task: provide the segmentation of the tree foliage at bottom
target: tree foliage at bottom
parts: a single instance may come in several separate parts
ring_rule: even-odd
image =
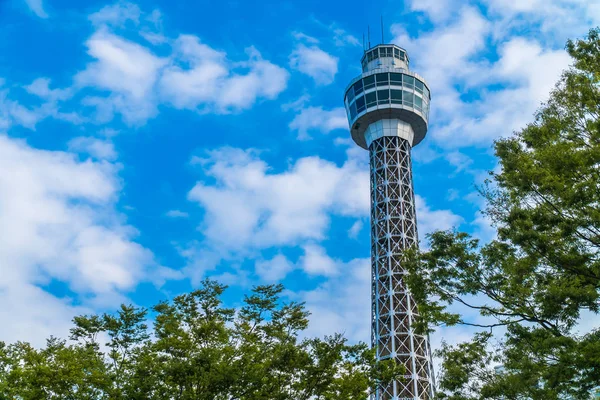
[[[83,400],[113,399],[248,400],[300,400],[304,399],[341,400],[366,399],[369,391],[401,375],[402,370],[392,362],[376,362],[374,352],[364,344],[349,345],[343,336],[336,334],[322,339],[314,338],[300,339],[300,334],[308,327],[308,314],[302,303],[283,303],[280,297],[283,287],[279,285],[256,286],[238,310],[224,307],[221,298],[226,287],[206,279],[200,289],[177,297],[171,302],[163,302],[152,308],[153,328],[147,327],[148,311],[124,304],[117,313],[75,317],[69,341],[50,337],[45,348],[37,349],[26,343],[20,342],[8,345],[0,341],[0,399],[38,400],[42,399]]]
[[[483,329],[471,341],[452,346],[445,345],[438,353],[443,359],[438,398],[457,400],[486,399],[589,399],[593,388],[600,385],[600,190],[600,29],[593,29],[585,39],[567,42],[567,50],[573,60],[573,66],[563,74],[548,102],[541,107],[534,122],[509,138],[498,140],[494,147],[501,167],[481,190],[488,203],[485,213],[497,229],[497,238],[484,245],[466,233],[451,231],[434,233],[428,236],[430,248],[420,253],[413,249],[406,254],[405,266],[409,271],[408,284],[417,300],[422,317],[418,328],[423,331],[432,330],[434,326],[464,325]],[[453,307],[457,305],[475,312],[476,318],[466,316]]]

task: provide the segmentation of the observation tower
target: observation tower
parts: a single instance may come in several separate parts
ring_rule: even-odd
[[[362,74],[351,81],[346,90],[344,100],[352,137],[357,145],[369,151],[370,157],[371,203],[372,317],[372,346],[376,349],[377,359],[393,359],[406,367],[403,379],[377,389],[374,397],[378,400],[420,400],[433,398],[434,386],[429,337],[414,333],[413,324],[419,313],[404,281],[405,271],[401,264],[401,254],[404,249],[418,244],[417,226],[411,164],[411,148],[423,140],[427,132],[430,97],[430,91],[423,78],[409,70],[409,59],[405,50],[395,45],[380,44],[367,50],[362,57]]]

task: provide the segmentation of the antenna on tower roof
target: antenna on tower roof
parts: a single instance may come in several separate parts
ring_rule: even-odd
[[[370,35],[370,27],[368,24],[368,46],[369,50],[371,48]]]
[[[363,44],[362,42],[363,46],[363,53],[366,52],[365,43],[365,35],[363,30]]]
[[[380,43],[385,44],[384,35],[384,30],[383,17],[381,14],[381,32],[382,42]]]

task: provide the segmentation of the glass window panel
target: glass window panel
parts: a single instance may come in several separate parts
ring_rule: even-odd
[[[393,48],[389,47],[386,50],[386,55],[389,57],[393,57]]]
[[[416,108],[420,110],[422,109],[423,102],[421,98],[419,96],[415,95],[414,98],[414,102],[415,108]]]
[[[430,97],[430,93],[428,88],[425,85],[424,87],[424,97],[426,101],[429,101]]]
[[[403,84],[406,86],[413,87],[414,85],[414,81],[415,81],[414,77],[408,75],[404,75],[403,78]]]
[[[400,90],[396,90],[392,89],[391,92],[391,103],[396,104],[401,104],[402,102],[402,91]]]
[[[404,51],[400,51],[400,58],[401,60],[405,60],[405,53]]]
[[[353,86],[351,86],[347,93],[347,99],[348,103],[351,103],[353,101],[354,97],[354,90]]]
[[[369,92],[371,93],[366,93],[365,97],[366,97],[367,108],[376,105],[377,101],[376,92]]]
[[[388,85],[389,83],[388,73],[379,73],[375,75],[376,79],[377,85],[378,86]]]
[[[365,109],[365,100],[363,96],[357,98],[355,104],[356,104],[357,112],[358,113]]]
[[[375,79],[374,75],[370,75],[372,76],[368,76],[363,79],[364,83],[364,89],[366,90],[370,88],[375,87]]]
[[[409,107],[413,107],[414,103],[414,94],[411,92],[403,91],[403,104],[409,106]]]
[[[378,104],[387,104],[389,103],[390,93],[389,95],[389,90],[378,90],[377,92]]]
[[[363,84],[362,80],[358,80],[353,86],[355,94],[356,95],[357,95],[363,91]]]
[[[402,84],[402,74],[400,73],[390,73],[390,78],[391,84],[395,84],[400,85]]]
[[[367,54],[367,59],[369,62],[373,60],[373,51],[369,51]]]
[[[351,119],[353,120],[356,116],[357,112],[356,105],[354,102],[350,107],[350,111]]]
[[[423,88],[424,86],[422,82],[417,79],[415,79],[415,88],[419,93],[423,93]]]

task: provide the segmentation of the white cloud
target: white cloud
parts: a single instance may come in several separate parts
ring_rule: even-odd
[[[449,18],[452,14],[453,10],[457,5],[452,0],[411,0],[409,4],[411,10],[426,13],[430,19],[435,22],[440,22],[445,20]]]
[[[171,210],[166,213],[166,216],[173,218],[188,218],[189,216],[189,214],[185,212],[178,210]]]
[[[68,150],[75,152],[79,152],[87,154],[97,159],[104,160],[113,161],[117,158],[117,154],[115,150],[114,145],[110,140],[103,140],[92,137],[78,137],[71,139],[68,143]]]
[[[419,235],[421,240],[423,240],[426,234],[430,233],[437,230],[448,230],[458,226],[463,222],[463,218],[449,210],[432,210],[421,196],[416,195],[415,198]]]
[[[150,49],[111,33],[106,27],[102,27],[87,41],[88,53],[96,59],[74,78],[79,87],[90,86],[111,92],[107,98],[87,96],[82,103],[96,108],[96,121],[103,124],[111,120],[116,112],[122,114],[126,123],[135,125],[142,124],[157,114],[159,104],[168,103],[176,108],[197,110],[205,112],[228,113],[250,108],[258,99],[274,99],[286,88],[288,76],[287,71],[261,58],[260,54],[253,48],[247,49],[248,61],[237,63],[230,62],[224,53],[215,50],[199,41],[197,37],[183,34],[175,41],[173,51],[169,58],[158,57]]]
[[[532,120],[534,112],[547,97],[551,89],[560,76],[560,72],[568,65],[569,59],[564,50],[544,48],[534,40],[521,37],[505,37],[510,31],[498,32],[494,21],[477,9],[468,6],[460,8],[455,6],[453,10],[459,10],[448,22],[439,24],[431,31],[420,34],[416,39],[410,38],[398,24],[393,29],[396,34],[395,42],[406,47],[411,57],[414,70],[423,75],[432,89],[431,138],[444,147],[462,147],[472,145],[489,145],[493,139],[510,134]],[[418,7],[428,8],[431,18],[435,20],[436,5],[424,3]],[[497,57],[489,57],[490,50],[497,53]],[[438,57],[430,56],[438,53]]]
[[[333,28],[334,38],[334,44],[339,47],[344,46],[361,46],[361,44],[357,38],[346,31],[340,28]]]
[[[290,130],[298,132],[298,139],[305,140],[310,138],[309,133],[315,131],[326,134],[334,130],[341,129],[348,130],[348,122],[344,108],[338,107],[330,110],[326,110],[321,107],[316,107],[312,106],[303,109],[297,114],[289,125]]]
[[[256,49],[252,48],[247,49],[249,60],[235,65],[227,60],[225,53],[217,51],[205,44],[201,43],[198,37],[187,35],[182,35],[177,40],[175,46],[175,59],[165,70],[160,83],[161,95],[176,108],[191,109],[198,109],[220,113],[224,113],[246,109],[253,105],[258,98],[275,99],[287,86],[288,72],[282,68],[264,60]]]
[[[260,260],[255,263],[255,271],[262,281],[269,283],[281,281],[292,271],[296,268],[294,264],[289,261],[283,254],[279,254],[268,260]]]
[[[7,130],[14,125],[20,125],[31,130],[35,130],[37,124],[44,119],[52,115],[60,117],[65,115],[58,113],[55,103],[49,102],[45,103],[38,107],[30,108],[25,106],[20,103],[9,98],[9,89],[0,90],[0,128]]]
[[[339,59],[324,51],[315,45],[308,46],[299,43],[290,56],[290,66],[295,69],[313,78],[317,84],[324,85],[332,83],[338,71],[338,63]]]
[[[136,4],[121,1],[112,5],[108,5],[96,12],[90,15],[89,18],[92,23],[97,26],[104,25],[108,25],[118,27],[124,26],[128,21],[132,21],[135,25],[139,24],[139,21],[142,14],[141,9]]]
[[[445,154],[445,158],[447,162],[455,168],[455,173],[461,172],[467,169],[471,165],[473,164],[473,160],[465,154],[458,151],[453,151]]]
[[[308,157],[297,160],[288,170],[278,174],[270,173],[268,165],[256,156],[255,152],[224,148],[210,153],[207,158],[195,160],[203,165],[206,174],[217,181],[215,186],[199,181],[189,193],[190,200],[197,202],[207,211],[202,231],[210,241],[216,244],[236,247],[240,249],[255,246],[266,247],[276,245],[295,244],[304,239],[322,239],[329,224],[329,213],[352,216],[368,214],[369,189],[368,168],[350,159],[340,167],[317,157]],[[234,243],[227,239],[232,235],[237,238]]]
[[[327,255],[326,251],[323,247],[313,243],[308,243],[303,246],[304,254],[300,260],[300,264],[303,270],[309,275],[324,276],[328,276],[328,277],[337,275],[340,269],[341,261],[333,259]]]
[[[47,78],[38,78],[29,85],[25,86],[26,91],[39,97],[45,99],[49,101],[58,101],[65,100],[71,97],[72,93],[70,89],[50,89],[50,84],[51,80]]]
[[[351,227],[348,232],[348,236],[353,239],[356,239],[358,236],[363,227],[363,223],[362,220],[356,220]]]
[[[101,28],[86,42],[88,53],[96,59],[84,70],[76,75],[75,80],[79,86],[91,86],[103,90],[108,90],[112,93],[105,101],[110,104],[123,115],[126,122],[133,124],[143,122],[157,113],[155,95],[153,88],[159,76],[160,69],[167,64],[167,60],[156,56],[148,49],[136,43],[124,39],[109,32],[106,28]]]
[[[239,259],[255,256],[261,250],[274,247],[301,246],[306,252],[297,266],[309,274],[330,276],[335,274],[340,262],[327,258],[319,242],[326,238],[333,216],[362,218],[369,217],[369,168],[364,152],[357,154],[354,148],[348,151],[348,159],[340,166],[317,157],[303,157],[290,164],[286,170],[276,173],[259,157],[257,152],[230,148],[222,148],[208,153],[207,157],[194,159],[193,163],[201,167],[205,175],[189,193],[188,198],[203,208],[204,217],[198,228],[203,236],[203,240],[184,252],[192,265],[199,256],[204,258],[197,267],[203,273],[214,268],[221,259]],[[421,197],[417,197],[417,207],[422,234],[437,228],[444,229],[460,223],[460,218],[447,210],[431,210]]]
[[[343,333],[349,339],[354,342],[361,341],[370,343],[370,288],[371,268],[369,259],[356,259],[346,263],[339,267],[344,272],[327,280],[314,289],[297,293],[298,298],[306,303],[306,307],[311,312],[309,329],[304,333],[310,337],[321,337],[337,332]]]
[[[136,229],[123,223],[123,217],[114,209],[120,185],[115,166],[106,162],[78,161],[74,154],[62,152],[37,150],[20,141],[0,136],[0,170],[11,172],[0,175],[0,238],[0,300],[10,312],[10,324],[3,324],[0,332],[6,340],[33,340],[36,344],[50,333],[66,335],[64,330],[73,314],[84,309],[79,306],[73,306],[69,298],[57,298],[39,287],[53,281],[61,282],[78,295],[78,304],[107,305],[123,300],[123,294],[132,289],[142,280],[160,280],[172,275],[169,270],[156,265],[151,252],[135,242]]]
[[[318,44],[319,40],[302,32],[293,32],[292,34],[295,39],[299,41],[302,41],[306,43],[314,44]]]
[[[43,0],[25,0],[25,2],[32,12],[34,12],[38,17],[43,18],[48,18],[48,15],[44,9],[43,2]]]

